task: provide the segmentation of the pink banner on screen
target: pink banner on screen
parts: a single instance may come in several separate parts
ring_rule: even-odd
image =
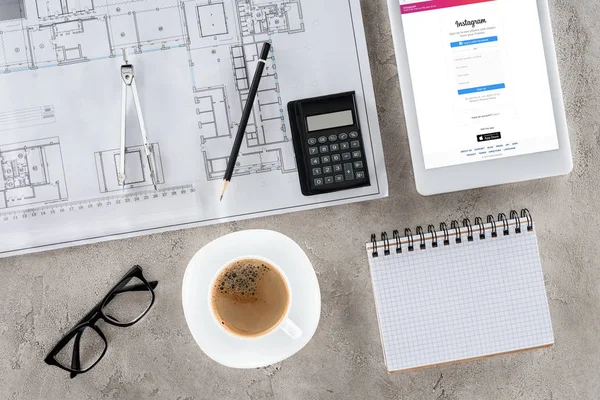
[[[438,9],[467,5],[486,2],[493,1],[496,0],[433,0],[429,1],[400,5],[401,13],[404,14],[427,11]]]

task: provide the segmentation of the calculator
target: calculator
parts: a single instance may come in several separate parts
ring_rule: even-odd
[[[316,195],[350,189],[370,185],[370,182],[362,133],[358,116],[355,92],[347,92],[331,95],[289,102],[288,105],[293,141],[302,193],[306,196]]]

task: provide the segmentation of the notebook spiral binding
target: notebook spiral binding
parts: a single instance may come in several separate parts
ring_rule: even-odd
[[[527,219],[527,224],[526,228],[529,233],[533,230],[533,219],[528,209],[523,209],[520,214],[514,210],[511,211],[508,218],[505,213],[500,213],[496,219],[492,214],[487,216],[486,223],[480,216],[475,219],[474,224],[467,218],[463,219],[462,227],[457,219],[452,221],[449,229],[447,224],[442,222],[437,232],[434,225],[429,225],[425,234],[422,226],[417,227],[414,236],[410,228],[406,228],[402,238],[398,230],[394,230],[392,234],[392,241],[390,241],[387,232],[382,232],[380,241],[383,246],[383,255],[388,256],[392,253],[392,249],[398,254],[403,254],[403,249],[402,245],[406,243],[408,252],[415,252],[415,240],[417,240],[418,247],[421,251],[427,249],[427,244],[426,235],[430,237],[431,241],[431,247],[436,248],[439,246],[449,246],[451,242],[450,238],[454,235],[454,240],[457,245],[463,243],[463,235],[466,230],[466,241],[473,242],[476,234],[480,240],[484,240],[488,237],[486,231],[491,229],[490,238],[498,238],[500,223],[502,235],[506,236],[510,235],[510,221],[514,221],[515,228],[514,232],[518,234],[522,233],[522,226],[521,219]],[[375,258],[379,257],[380,253],[381,244],[378,245],[377,234],[371,234],[372,252],[372,257]],[[438,238],[440,233],[443,235],[442,244]],[[490,225],[487,229],[485,225]]]

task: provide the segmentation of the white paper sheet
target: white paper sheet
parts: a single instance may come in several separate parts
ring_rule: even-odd
[[[15,20],[9,5],[0,9],[0,158],[2,165],[0,180],[0,257],[28,252],[160,231],[380,198],[389,194],[359,0],[226,0],[222,1],[140,0],[24,0],[22,6],[15,0],[22,18]],[[356,90],[372,186],[321,196],[305,197],[300,192],[287,111],[290,100]],[[118,186],[117,171],[119,158],[121,91],[120,69],[125,48],[134,67],[149,138],[157,159],[158,192],[152,187],[133,103],[129,101],[126,156],[127,190]],[[222,203],[218,200],[226,163],[260,47],[265,40],[271,40],[274,48],[265,71],[234,178]]]

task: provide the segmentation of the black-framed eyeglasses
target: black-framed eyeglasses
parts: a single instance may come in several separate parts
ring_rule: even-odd
[[[136,265],[110,290],[108,294],[61,339],[48,354],[44,360],[47,364],[56,366],[70,372],[73,379],[76,375],[90,371],[105,355],[108,345],[107,339],[96,323],[101,319],[109,324],[120,327],[128,327],[136,323],[145,316],[154,303],[155,297],[154,290],[159,282],[155,281],[149,282],[143,276],[141,267]]]

